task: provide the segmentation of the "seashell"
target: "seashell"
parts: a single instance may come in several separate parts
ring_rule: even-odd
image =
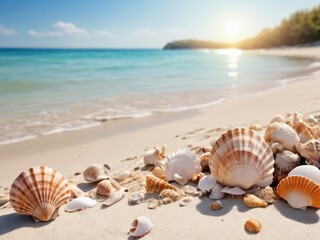
[[[303,143],[304,143],[312,139],[315,139],[320,138],[320,126],[311,126],[302,120],[298,113],[295,113],[294,116],[294,123],[293,127],[295,131],[296,131],[300,138],[300,142]]]
[[[217,200],[218,201],[214,201],[214,202],[210,204],[210,209],[215,210],[219,210],[223,208],[223,203],[221,201]]]
[[[305,143],[299,143],[295,144],[295,146],[300,155],[306,158],[306,162],[311,165],[313,165],[319,168],[320,166],[320,140],[314,139],[312,139]]]
[[[85,170],[83,173],[84,179],[88,182],[90,183],[98,181],[105,179],[107,179],[110,177],[107,175],[107,171],[109,171],[103,166],[105,165],[98,164],[94,164],[85,169]]]
[[[198,173],[201,172],[200,159],[196,154],[187,149],[180,149],[175,152],[171,154],[166,158],[164,163],[165,173],[166,178],[168,182],[175,180],[176,181],[180,184],[192,179],[193,175]]]
[[[34,167],[21,173],[14,181],[11,186],[10,193],[10,202],[15,211],[24,214],[33,216],[35,221],[45,221],[54,220],[58,214],[59,208],[67,202],[71,196],[67,180],[62,175],[62,174],[46,166],[41,166],[39,167]]]
[[[105,196],[109,196],[113,194],[115,194],[113,193],[117,191],[116,190],[113,186],[111,182],[108,180],[106,179],[101,181],[97,184],[97,188],[96,192],[98,195]]]
[[[246,192],[241,189],[242,188],[236,187],[231,188],[229,187],[224,187],[221,191],[221,192],[226,193],[232,195],[240,196],[241,195],[245,194]]]
[[[170,189],[165,189],[161,191],[159,195],[160,198],[163,199],[167,197],[171,198],[174,201],[178,200],[182,195],[178,192],[174,190]]]
[[[285,151],[277,153],[275,159],[275,163],[274,167],[275,169],[274,174],[274,178],[277,182],[279,181],[288,175],[289,172],[300,164],[300,161],[301,159],[299,155],[285,150]]]
[[[183,177],[176,173],[174,175],[174,180],[179,184],[183,186],[187,184],[189,180],[188,179]]]
[[[76,198],[69,202],[66,206],[64,210],[67,212],[73,212],[82,210],[88,208],[90,208],[96,205],[96,200],[94,200],[88,197],[82,196],[77,198]]]
[[[163,147],[156,147],[153,149],[147,151],[144,156],[144,165],[146,166],[151,165],[155,165],[160,166],[158,162],[164,159],[166,154],[166,145],[161,146]]]
[[[10,197],[9,194],[5,193],[7,194],[1,194],[0,197],[0,207],[4,205],[8,202],[10,201]]]
[[[129,170],[125,170],[118,172],[116,175],[116,179],[120,182],[124,180],[129,177],[130,177],[131,173]]]
[[[288,124],[275,122],[270,124],[267,128],[265,132],[264,138],[266,142],[277,142],[283,145],[283,149],[295,152],[295,144],[300,142],[300,138],[299,137],[292,127],[291,127],[287,125]]]
[[[200,157],[200,164],[202,171],[206,170],[206,169],[209,165],[209,161],[211,153],[210,152],[207,152],[203,153]]]
[[[153,226],[153,224],[150,219],[144,216],[139,216],[131,223],[130,232],[130,236],[139,238],[144,236],[152,230]]]
[[[262,230],[262,226],[261,222],[255,219],[249,219],[245,222],[244,226],[247,231],[251,233],[258,233]]]
[[[267,207],[268,204],[263,200],[252,194],[245,194],[244,198],[243,196],[243,201],[246,206],[250,208],[263,207]]]
[[[320,208],[320,185],[317,183],[303,176],[288,176],[280,181],[277,187],[277,191],[280,197],[284,199],[288,202],[291,207],[299,209],[304,209],[308,206],[316,208]]]
[[[179,204],[182,208],[182,206],[186,206],[192,203],[193,199],[193,197],[187,196],[182,198],[179,200]]]
[[[285,123],[287,121],[291,114],[289,114],[283,115],[279,114],[275,116],[274,116],[270,122],[271,123],[277,122],[280,123]]]
[[[140,193],[138,192],[136,193],[134,193],[129,196],[128,200],[129,204],[134,205],[138,204],[144,200],[145,196],[145,194],[141,192]]]
[[[213,188],[210,195],[209,194],[209,198],[215,200],[219,199],[223,199],[225,195],[224,191],[223,193],[222,190],[224,187],[219,184],[216,184]]]
[[[199,191],[194,187],[190,185],[187,185],[183,187],[184,194],[190,195],[194,197],[201,197],[205,194],[203,192]]]
[[[267,144],[271,147],[272,151],[274,154],[278,152],[283,152],[283,145],[277,142],[276,143],[272,142],[268,142]]]
[[[194,174],[191,180],[193,181],[191,182],[198,183],[201,179],[201,178],[205,176],[206,175],[202,172],[199,173],[195,174]]]
[[[166,181],[165,171],[164,168],[159,167],[155,167],[152,172],[153,175],[165,181]]]
[[[272,183],[274,167],[273,169],[274,162],[272,150],[263,139],[263,138],[253,131],[245,128],[236,128],[223,133],[213,146],[209,162],[209,166],[211,171],[211,175],[222,185],[232,187],[238,186],[244,189],[247,189],[254,185],[262,187],[268,186]]]
[[[152,194],[155,193],[160,193],[162,190],[167,189],[171,189],[177,191],[177,188],[174,186],[168,183],[163,180],[156,177],[152,175],[147,175],[146,178],[146,187],[145,185],[146,193]]]
[[[320,184],[320,171],[317,167],[310,165],[302,165],[295,168],[291,171],[289,172],[288,176],[303,176],[319,184]]]
[[[126,189],[125,188],[121,188],[121,189],[115,192],[111,195],[110,196],[108,199],[103,202],[103,205],[108,206],[110,206],[116,203],[122,199],[124,197]]]
[[[207,176],[202,177],[198,184],[198,188],[202,191],[208,191],[212,189],[217,183],[215,179],[211,175],[207,175]]]
[[[157,199],[151,198],[153,199],[149,199],[147,207],[149,208],[147,209],[157,209],[155,208],[159,205],[159,201]]]
[[[77,198],[84,195],[86,194],[79,188],[74,184],[73,183],[69,183],[69,187],[70,193],[72,198]]]
[[[254,189],[253,194],[259,198],[263,200],[267,203],[269,204],[274,203],[277,198],[277,197],[274,192],[272,187],[268,186],[266,187],[261,189],[261,188]]]

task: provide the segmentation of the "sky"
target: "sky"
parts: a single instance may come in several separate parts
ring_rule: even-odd
[[[319,0],[225,0],[221,1],[217,0],[0,0],[0,47],[26,47],[49,48],[161,48],[168,42],[181,39],[196,39],[218,41],[236,41],[254,36],[266,27],[274,27],[291,14],[297,10],[310,9],[319,4]]]

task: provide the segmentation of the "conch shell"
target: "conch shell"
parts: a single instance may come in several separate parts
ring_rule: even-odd
[[[177,182],[181,185],[185,185],[189,180],[191,180],[194,175],[195,174],[200,173],[202,169],[200,165],[200,158],[194,153],[187,149],[178,149],[177,151],[169,155],[165,160],[164,169],[165,167],[165,175],[168,182],[172,181],[176,181]]]
[[[246,206],[250,208],[263,207],[267,207],[268,203],[263,200],[252,194],[247,194],[243,197],[243,201]]]
[[[68,202],[71,196],[68,182],[62,175],[62,174],[46,166],[42,166],[38,167],[34,167],[20,174],[13,182],[10,191],[10,202],[15,211],[24,214],[33,216],[35,221],[47,221],[54,220],[57,216],[60,207]]]
[[[320,166],[320,140],[314,139],[312,139],[305,143],[299,143],[295,144],[295,146],[300,155],[306,158],[306,163],[312,165],[313,165],[319,168]]]
[[[249,189],[252,186],[257,186],[264,187],[270,185],[273,179],[274,163],[273,154],[271,149],[261,136],[256,133],[255,131],[244,128],[236,128],[222,134],[218,140],[214,143],[210,157],[209,164],[212,176],[217,180],[217,182],[224,186],[235,187],[239,187],[245,190]]]
[[[295,144],[300,142],[300,139],[298,135],[294,130],[293,128],[288,125],[284,123],[281,123],[275,122],[270,124],[269,125],[265,132],[264,138],[267,142],[271,142],[275,143],[276,142],[282,144],[284,150],[288,150],[292,152],[296,152],[294,146]]]
[[[160,193],[162,190],[167,189],[171,189],[177,191],[177,188],[174,186],[161,179],[158,178],[152,175],[147,175],[146,178],[146,183],[145,190],[146,188],[146,193],[151,194],[156,193]]]

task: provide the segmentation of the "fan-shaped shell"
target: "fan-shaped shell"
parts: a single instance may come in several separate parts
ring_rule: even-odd
[[[71,196],[67,180],[62,175],[62,174],[46,166],[42,166],[38,167],[34,167],[21,173],[13,182],[10,191],[10,202],[15,211],[24,214],[33,216],[35,220],[45,221],[54,220],[58,214],[59,208],[68,201]]]
[[[111,182],[109,180],[105,179],[106,180],[103,180],[97,184],[97,188],[96,193],[102,196],[109,196],[113,194],[116,190],[113,186]]]
[[[85,169],[85,170],[83,173],[84,178],[86,181],[90,183],[99,181],[103,179],[108,179],[109,177],[107,174],[108,169],[105,168],[104,165],[98,164],[94,164]]]
[[[141,237],[145,235],[150,232],[153,227],[153,224],[150,219],[144,216],[140,216],[135,219],[134,220],[131,224],[130,233],[131,236],[136,237]]]
[[[284,199],[289,203],[291,207],[299,209],[304,209],[308,206],[316,208],[320,208],[320,185],[313,181],[305,177],[301,176],[289,176],[280,181],[277,187],[277,191],[280,197]]]
[[[67,212],[73,212],[81,210],[88,208],[90,208],[96,205],[96,200],[94,200],[88,197],[82,196],[75,199],[74,199],[67,204],[64,210]]]
[[[264,138],[267,142],[277,142],[282,144],[284,150],[288,150],[294,152],[295,150],[294,146],[295,144],[300,142],[300,138],[299,137],[292,127],[284,123],[281,123],[275,122],[270,124],[267,128],[265,133]]]
[[[302,165],[295,168],[291,171],[289,172],[288,176],[303,176],[319,184],[320,184],[320,171],[317,167],[310,165]]]
[[[145,189],[146,187],[146,193],[150,193],[151,194],[156,193],[160,193],[162,190],[167,189],[171,189],[177,191],[177,188],[174,186],[168,183],[163,180],[156,177],[152,175],[147,175],[146,178],[146,184]]]
[[[175,180],[175,176],[179,176],[183,179],[191,180],[194,174],[200,173],[202,169],[200,165],[200,158],[194,153],[187,149],[178,149],[177,151],[169,155],[165,160],[165,173],[167,181],[171,182],[169,181]]]
[[[238,186],[243,189],[247,189],[254,185],[262,187],[270,185],[272,183],[274,167],[273,168],[274,163],[273,154],[271,149],[265,141],[258,134],[251,130],[244,128],[235,128],[237,129],[230,130],[221,135],[219,139],[214,143],[209,162],[209,166],[213,177],[222,185],[232,187]]]

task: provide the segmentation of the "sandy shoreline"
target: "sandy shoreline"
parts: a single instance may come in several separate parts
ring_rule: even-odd
[[[180,113],[160,114],[145,118],[133,120],[125,120],[110,122],[94,128],[46,136],[23,142],[0,146],[0,193],[6,192],[17,175],[22,171],[37,165],[47,165],[61,172],[67,177],[72,177],[75,172],[82,171],[89,165],[95,163],[108,163],[112,168],[117,170],[131,165],[135,166],[137,160],[125,160],[129,157],[141,157],[145,150],[164,144],[168,144],[168,154],[179,148],[190,145],[197,146],[206,146],[228,128],[247,126],[251,124],[266,125],[274,115],[288,112],[292,113],[297,111],[301,113],[320,112],[320,77],[314,77],[307,80],[288,83],[284,88],[258,95],[245,97],[238,99],[229,99],[222,103],[207,108]],[[292,209],[283,201],[278,201],[275,205],[271,205],[264,209],[249,209],[244,206],[241,200],[233,199],[222,200],[226,207],[216,213],[207,208],[212,200],[206,197],[199,199],[195,198],[192,204],[182,208],[176,203],[162,206],[154,210],[148,210],[146,202],[136,206],[129,206],[126,198],[109,208],[101,209],[101,203],[91,209],[70,214],[63,212],[63,206],[60,210],[60,215],[55,221],[48,223],[34,223],[30,217],[17,214],[11,209],[0,209],[0,239],[124,239],[128,238],[127,234],[131,222],[136,216],[143,215],[148,216],[154,223],[154,229],[143,239],[179,239],[187,237],[189,239],[205,239],[209,236],[216,239],[247,239],[256,237],[247,233],[243,228],[244,222],[251,217],[259,219],[263,225],[263,229],[256,238],[260,239],[317,239],[320,233],[319,226],[320,213],[314,209],[308,209],[304,211]],[[304,56],[317,58],[320,54],[320,48],[311,48]],[[292,52],[285,50],[282,54],[288,56]],[[276,52],[270,50],[270,54],[279,54]],[[94,186],[87,184],[86,187],[93,188]],[[298,51],[295,56],[302,56]],[[84,181],[80,176],[79,180]]]

